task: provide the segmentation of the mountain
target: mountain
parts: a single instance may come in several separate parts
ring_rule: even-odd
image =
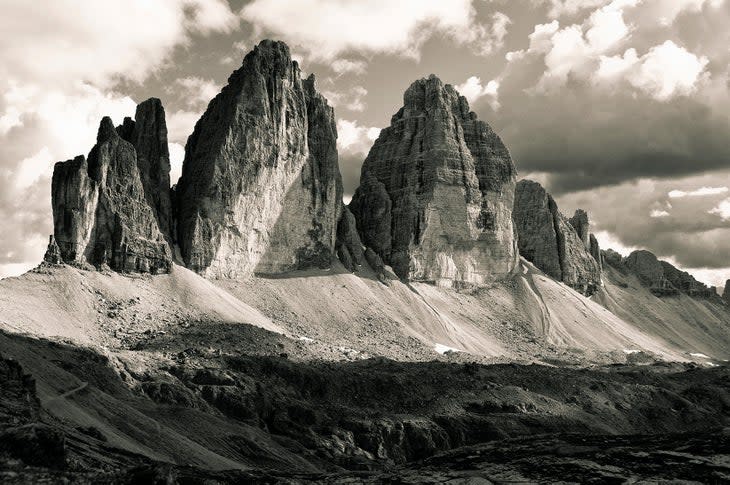
[[[404,106],[392,117],[390,126],[381,131],[363,164],[361,182],[349,206],[355,217],[362,242],[380,256],[400,278],[413,281],[430,281],[442,286],[487,283],[511,273],[517,267],[518,255],[511,215],[516,171],[508,151],[497,134],[471,111],[465,98],[433,75],[412,84],[404,93]]]
[[[55,164],[52,182],[52,203],[54,222],[54,242],[58,246],[61,259],[67,263],[88,264],[128,272],[169,272],[172,261],[172,251],[161,228],[169,229],[169,203],[162,202],[169,191],[169,163],[152,160],[144,150],[147,146],[143,140],[147,137],[157,137],[157,144],[166,146],[165,131],[160,132],[154,123],[146,124],[147,107],[161,107],[158,101],[149,100],[137,109],[139,129],[135,127],[129,135],[137,142],[137,146],[121,137],[108,117],[102,119],[98,132],[96,145],[91,149],[87,159],[83,156]],[[159,212],[148,200],[153,192],[162,207],[168,207],[167,213]],[[168,189],[157,190],[166,180]],[[141,134],[144,129],[153,129],[152,134]],[[164,111],[160,115],[164,127]],[[153,188],[151,180],[158,180]]]
[[[246,58],[200,119],[188,141],[180,185],[171,190],[164,113],[160,100],[148,99],[117,128],[105,117],[90,154],[55,166],[52,191],[54,228],[44,262],[23,276],[0,280],[0,479],[12,483],[384,483],[473,482],[484,476],[509,482],[726,480],[730,393],[730,304],[690,276],[644,249],[624,256],[598,246],[584,210],[566,218],[546,189],[533,181],[516,182],[516,168],[499,136],[470,110],[465,99],[435,76],[415,81],[405,92],[404,103],[375,142],[364,163],[360,185],[349,207],[343,206],[333,110],[280,42],[262,41]]]
[[[291,57],[288,47],[283,42],[263,41],[244,58],[242,67],[233,73],[221,93],[212,100],[187,142],[182,175],[176,191],[178,221],[177,226],[178,243],[185,265],[204,275],[219,277],[239,277],[259,273],[273,273],[313,267],[328,267],[335,252],[336,230],[342,207],[342,189],[336,146],[336,130],[333,110],[316,90],[314,75],[302,81],[300,67]]]

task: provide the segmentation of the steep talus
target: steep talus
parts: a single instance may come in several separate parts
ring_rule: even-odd
[[[597,291],[601,284],[601,274],[600,251],[595,237],[590,238],[588,215],[583,211],[578,211],[571,220],[561,214],[553,198],[539,183],[528,180],[522,180],[516,185],[513,217],[518,237],[518,245],[520,254],[548,275],[589,296]]]
[[[182,175],[176,193],[178,219],[177,230],[182,257],[188,267],[205,275],[217,277],[247,276],[255,273],[275,273],[304,268],[328,266],[335,252],[336,228],[341,211],[342,186],[337,162],[336,131],[333,110],[316,90],[313,75],[303,81],[298,64],[292,60],[288,47],[282,42],[264,41],[245,57],[242,67],[232,74],[222,92],[213,99],[188,140]]]
[[[390,126],[383,129],[363,164],[361,182],[350,205],[363,243],[370,248],[404,280],[429,281],[440,285],[481,284],[507,275],[515,269],[518,257],[511,217],[512,198],[516,172],[506,147],[490,127],[469,110],[468,102],[451,86],[433,76],[413,82],[404,95],[404,105],[392,118]]]
[[[171,266],[171,250],[160,227],[156,211],[148,202],[143,181],[150,179],[150,174],[141,174],[135,145],[120,137],[109,118],[104,118],[100,124],[96,144],[89,153],[88,160],[81,156],[69,161],[56,163],[52,184],[52,203],[54,219],[54,239],[51,243],[51,255],[55,250],[53,243],[57,244],[62,260],[68,263],[93,265],[125,272],[168,272]],[[143,164],[144,169],[152,167]]]

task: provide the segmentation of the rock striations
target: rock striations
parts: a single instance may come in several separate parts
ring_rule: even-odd
[[[588,215],[580,209],[572,219],[568,219],[559,212],[557,205],[550,194],[538,183],[530,180],[522,180],[516,185],[513,217],[518,235],[519,253],[552,278],[559,280],[587,295],[593,294],[601,285],[600,251],[596,240],[589,232]]]
[[[313,75],[303,81],[297,63],[292,61],[288,47],[284,43],[265,40],[246,56],[241,67],[229,77],[228,84],[211,102],[187,142],[182,176],[176,189],[178,242],[184,263],[191,269],[211,277],[235,277],[261,273],[275,273],[305,268],[329,266],[335,251],[337,226],[342,208],[342,189],[336,145],[337,137],[333,110],[316,90]]]
[[[88,264],[128,272],[168,272],[172,261],[170,247],[160,227],[156,211],[148,201],[143,180],[157,176],[149,173],[151,164],[140,164],[135,145],[121,137],[109,118],[105,116],[99,127],[96,144],[85,159],[83,155],[55,165],[52,183],[52,204],[54,220],[54,236],[49,249],[49,259],[57,250],[65,263]],[[158,143],[166,145],[166,132],[138,136],[162,137]],[[159,105],[159,100],[149,100],[140,106]],[[164,128],[164,112],[160,112],[162,123]],[[128,129],[133,123],[128,119]],[[123,125],[118,131],[124,132]],[[169,163],[167,169],[169,181]]]
[[[444,286],[485,283],[512,272],[516,266],[518,257],[511,214],[516,172],[508,151],[496,133],[470,110],[467,101],[449,85],[432,75],[415,82],[405,92],[404,105],[392,118],[390,126],[382,130],[364,162],[360,184],[350,205],[362,242],[383,260],[402,279],[434,282]]]

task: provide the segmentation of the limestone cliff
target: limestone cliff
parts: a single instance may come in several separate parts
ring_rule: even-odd
[[[726,303],[730,304],[730,280],[729,278],[726,282],[723,293],[723,298]]]
[[[136,109],[135,120],[125,118],[123,126],[117,127],[118,134],[135,146],[138,166],[146,200],[153,210],[161,232],[168,238],[168,242],[172,245],[173,238],[172,229],[172,208],[170,188],[170,165],[165,114],[161,101],[156,98],[151,98],[138,105]]]
[[[587,214],[583,211],[577,212],[575,217],[570,220],[561,214],[554,200],[539,183],[528,180],[521,180],[516,187],[513,217],[517,231],[520,254],[530,261],[552,278],[559,280],[587,295],[593,294],[601,284],[600,252],[596,252],[597,258],[592,255]],[[595,251],[599,251],[596,240]],[[579,229],[580,233],[576,229],[576,225]]]
[[[483,284],[510,273],[516,268],[518,257],[511,215],[516,171],[508,151],[496,133],[470,110],[467,101],[451,86],[433,76],[413,82],[404,95],[404,105],[392,118],[390,126],[382,130],[362,166],[361,183],[350,205],[363,243],[370,248],[403,279],[435,282],[440,285]]]
[[[61,259],[65,262],[76,264],[91,264],[98,267],[107,267],[119,271],[156,273],[169,271],[171,264],[171,250],[162,233],[154,210],[146,198],[136,152],[134,145],[121,138],[109,118],[105,117],[100,124],[96,144],[89,153],[88,159],[81,156],[69,161],[56,163],[52,183],[52,204],[54,220],[54,237],[50,245],[57,244]]]
[[[176,189],[178,242],[184,262],[190,268],[208,276],[219,277],[246,276],[255,273],[275,273],[304,268],[328,266],[335,252],[337,225],[340,218],[342,189],[336,147],[336,130],[333,110],[316,90],[313,75],[304,81],[297,63],[292,61],[287,44],[265,40],[244,58],[243,65],[229,77],[227,86],[212,100],[187,143],[182,176]]]

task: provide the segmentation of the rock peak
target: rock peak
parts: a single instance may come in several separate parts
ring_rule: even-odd
[[[515,268],[518,256],[512,227],[511,212],[516,170],[507,149],[491,127],[469,111],[466,101],[451,85],[445,85],[435,74],[412,83],[404,94],[404,105],[392,118],[390,126],[382,130],[363,164],[361,183],[350,204],[363,243],[370,248],[403,279],[432,281],[442,285],[482,284],[509,273]]]
[[[110,117],[106,116],[102,118],[100,123],[97,135],[97,143],[100,144],[112,138],[117,137],[117,132],[115,127]]]
[[[277,273],[299,269],[329,266],[335,252],[337,225],[342,209],[342,190],[336,147],[336,128],[333,110],[322,95],[316,92],[313,76],[303,81],[298,65],[292,60],[288,46],[282,41],[264,40],[245,56],[242,66],[231,75],[227,86],[213,99],[188,140],[182,175],[176,190],[178,216],[177,233],[182,257],[187,267],[206,275],[216,277],[248,276],[254,273]]]

